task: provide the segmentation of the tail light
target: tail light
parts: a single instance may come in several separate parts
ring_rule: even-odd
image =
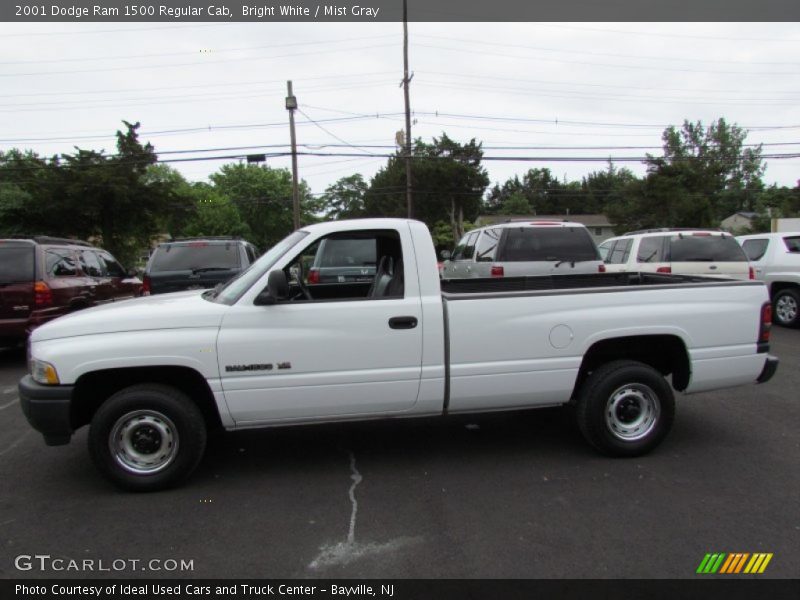
[[[604,273],[606,272],[606,268],[605,264],[602,264],[602,263],[598,265],[598,272],[600,273]]]
[[[142,294],[144,296],[149,296],[151,293],[151,280],[149,275],[145,274],[143,277]]]
[[[313,268],[309,270],[307,280],[308,284],[320,284],[320,273],[318,269]]]
[[[53,297],[52,292],[48,285],[43,281],[37,281],[34,285],[34,305],[38,308],[42,308],[50,306],[53,304]]]
[[[754,280],[755,278],[755,273],[754,268],[753,266],[749,266],[749,278],[750,280]]]
[[[761,343],[769,343],[770,337],[770,333],[772,322],[772,305],[768,302],[762,305],[761,309],[759,335],[758,342]]]
[[[656,272],[661,273],[665,273],[670,274],[671,272],[671,268],[670,266],[666,266],[664,267],[659,267]]]
[[[504,277],[504,267],[499,265],[493,265],[491,268],[491,277]]]

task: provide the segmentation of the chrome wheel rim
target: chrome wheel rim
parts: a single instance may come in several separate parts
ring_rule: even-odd
[[[649,386],[639,383],[630,383],[618,388],[610,395],[606,405],[605,416],[606,425],[613,436],[620,440],[628,442],[640,440],[652,432],[658,421],[660,414],[660,403],[657,395]]]
[[[775,311],[778,318],[781,322],[791,322],[796,319],[798,310],[798,305],[796,300],[792,296],[784,295],[779,297],[775,305]]]
[[[128,472],[136,474],[151,474],[161,471],[174,461],[178,448],[178,432],[173,422],[160,412],[149,410],[138,410],[126,414],[119,418],[112,428],[109,440],[111,454],[119,465]]]

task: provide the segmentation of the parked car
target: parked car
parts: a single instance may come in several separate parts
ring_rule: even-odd
[[[144,295],[148,295],[194,289],[212,288],[221,283],[225,282],[246,268],[256,260],[258,254],[254,245],[242,239],[230,237],[204,237],[200,238],[184,238],[162,243],[154,250],[148,261],[144,275]]]
[[[754,275],[746,256],[732,235],[722,231],[695,229],[652,229],[632,232],[606,240],[598,246],[608,272],[653,272],[708,276],[739,279],[753,279]]]
[[[386,418],[415,417],[573,405],[578,425],[588,442],[608,456],[638,456],[656,448],[669,432],[676,411],[673,390],[687,394],[770,380],[779,362],[769,355],[770,303],[764,283],[693,276],[618,273],[485,279],[438,279],[433,241],[425,223],[400,219],[364,219],[311,225],[294,232],[260,258],[246,273],[219,289],[153,297],[82,311],[36,329],[31,338],[30,372],[19,384],[20,403],[28,420],[50,446],[68,443],[76,429],[91,422],[88,438],[91,457],[101,473],[121,487],[141,491],[161,489],[186,479],[203,457],[209,428],[239,429]],[[313,289],[293,274],[330,237],[373,239],[378,250],[378,267],[372,283],[332,283]]]
[[[84,241],[42,236],[0,240],[0,344],[13,345],[25,339],[34,328],[61,315],[83,308],[140,295],[142,284],[133,271],[126,271],[110,253]]]
[[[742,246],[754,269],[756,278],[765,281],[769,289],[772,301],[775,322],[786,327],[800,327],[800,232],[785,232],[781,233],[769,233],[740,236],[736,238]]]
[[[466,233],[458,243],[452,253],[444,255],[443,279],[504,277],[596,273],[605,271],[604,263],[592,238],[584,225],[573,222],[539,220],[509,222],[487,226]]]

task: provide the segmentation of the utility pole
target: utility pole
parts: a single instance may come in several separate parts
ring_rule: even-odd
[[[285,103],[285,107],[289,111],[290,119],[291,152],[292,160],[292,186],[293,208],[293,225],[295,230],[300,229],[300,204],[299,199],[298,176],[297,153],[295,128],[294,111],[298,107],[297,100],[293,93],[291,79],[287,83],[287,95]]]
[[[403,0],[403,19],[404,41],[404,76],[403,81],[405,104],[405,151],[406,185],[407,213],[408,218],[413,218],[414,209],[413,205],[412,188],[411,159],[411,132],[410,103],[409,86],[410,82],[409,73],[408,40],[407,0]]]

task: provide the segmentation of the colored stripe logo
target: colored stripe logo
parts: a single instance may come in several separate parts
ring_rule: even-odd
[[[765,572],[767,566],[773,557],[773,553],[707,553],[704,557],[697,569],[696,573],[701,574],[760,574]]]

